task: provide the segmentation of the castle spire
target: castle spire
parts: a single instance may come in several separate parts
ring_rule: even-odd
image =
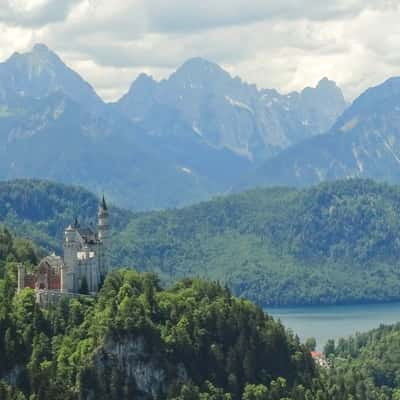
[[[98,251],[99,259],[98,257],[100,275],[103,279],[107,273],[108,267],[107,259],[106,258],[109,232],[109,214],[104,194],[103,193],[102,199],[99,206],[98,217],[98,238],[100,243],[99,252]]]
[[[105,211],[107,211],[107,205],[106,203],[104,194],[103,193],[101,204],[101,208]]]
[[[98,220],[99,234],[100,238],[105,239],[107,235],[108,227],[108,217],[109,215],[107,206],[104,195],[103,195],[99,206],[98,215]]]

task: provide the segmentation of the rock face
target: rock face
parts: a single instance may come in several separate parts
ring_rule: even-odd
[[[147,127],[149,119],[159,121],[146,130],[151,135],[170,135],[164,124],[166,114],[177,120],[181,120],[209,145],[218,148],[225,148],[257,162],[277,153],[283,149],[306,138],[326,132],[346,107],[342,93],[335,83],[325,78],[314,88],[306,88],[300,93],[294,92],[284,96],[273,90],[258,90],[255,85],[250,85],[237,78],[233,78],[219,66],[199,57],[186,62],[166,80],[157,82],[147,75],[140,75],[132,85],[129,91],[117,104],[117,108],[133,121],[138,122]],[[188,135],[183,130],[180,135]]]
[[[21,375],[23,371],[23,368],[19,366],[15,366],[4,378],[4,380],[8,383],[15,386],[20,378]]]
[[[140,398],[147,399],[157,398],[160,394],[165,393],[166,388],[165,386],[167,375],[157,354],[152,354],[149,350],[144,338],[129,338],[119,341],[109,339],[97,353],[95,357],[94,364],[96,372],[102,375],[111,369],[115,369],[119,371],[121,380],[125,381],[129,380],[133,382],[137,393]]]
[[[314,184],[322,181],[353,177],[366,177],[396,183],[400,183],[400,78],[391,78],[379,86],[369,89],[360,96],[342,115],[327,134],[303,142],[283,152],[275,158],[268,161],[257,171],[248,178],[243,186],[264,185],[287,185],[304,186]]]

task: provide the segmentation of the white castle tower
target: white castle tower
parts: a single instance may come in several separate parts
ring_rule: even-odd
[[[100,244],[98,253],[99,255],[99,263],[101,279],[103,280],[108,272],[108,266],[107,253],[108,247],[109,215],[107,205],[103,194],[101,203],[99,207],[98,214],[98,239]]]

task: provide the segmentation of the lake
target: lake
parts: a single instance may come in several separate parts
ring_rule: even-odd
[[[348,336],[357,332],[364,332],[377,327],[381,324],[391,324],[400,321],[400,303],[391,303],[389,304],[355,305],[337,306],[316,306],[292,308],[267,308],[263,310],[271,315],[276,319],[280,319],[284,325],[294,331],[303,341],[309,337],[316,337],[318,350],[321,350],[328,339],[335,339]]]

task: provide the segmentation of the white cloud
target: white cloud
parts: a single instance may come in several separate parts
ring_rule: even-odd
[[[40,26],[57,21],[64,20],[75,4],[76,5],[82,0],[0,0],[0,22],[4,22],[16,26],[31,26],[35,27]]]
[[[400,57],[397,49],[400,45],[399,0],[333,0],[329,2],[314,0],[220,0],[115,0],[0,0],[0,55],[3,59],[15,50],[25,50],[37,42],[44,42],[59,54],[69,65],[80,73],[107,99],[114,99],[127,90],[131,82],[139,72],[144,71],[158,77],[165,77],[188,57],[201,56],[221,64],[233,74],[262,87],[273,87],[285,92],[315,84],[323,75],[335,80],[344,88],[347,98],[353,98],[368,86],[376,84],[393,75],[400,75]]]

